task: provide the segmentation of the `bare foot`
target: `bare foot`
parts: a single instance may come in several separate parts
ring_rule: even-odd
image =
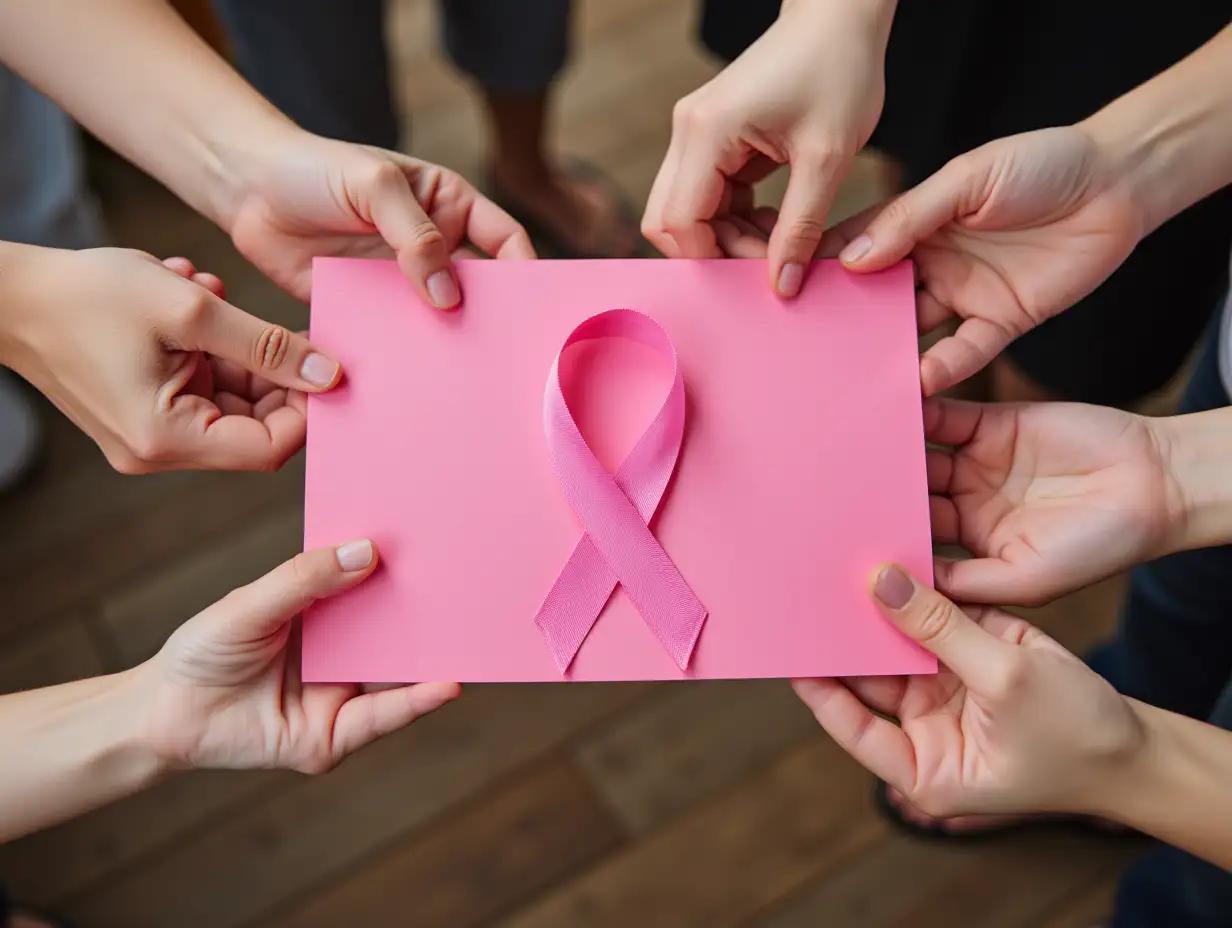
[[[626,258],[635,255],[639,242],[639,231],[623,210],[617,197],[601,182],[582,178],[560,169],[550,170],[541,174],[520,176],[498,163],[491,174],[498,199],[517,216],[537,227],[562,250],[575,255],[611,258]]]

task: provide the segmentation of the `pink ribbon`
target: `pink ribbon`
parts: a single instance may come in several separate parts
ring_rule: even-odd
[[[584,532],[534,618],[561,673],[565,673],[619,582],[661,644],[681,669],[687,669],[707,612],[649,528],[677,462],[685,421],[685,390],[675,348],[664,329],[644,314],[628,309],[607,310],[580,323],[567,338],[553,364],[545,390],[544,423],[549,452],[562,489]],[[630,337],[658,350],[672,360],[672,384],[660,409],[614,475],[607,472],[587,445],[566,403],[559,377],[560,357],[569,347],[581,341],[606,337]]]

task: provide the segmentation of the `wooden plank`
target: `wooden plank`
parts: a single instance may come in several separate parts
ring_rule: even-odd
[[[1059,903],[1054,913],[1032,928],[1095,928],[1110,922],[1114,911],[1115,895],[1124,867],[1116,867],[1100,877],[1079,893]]]
[[[149,483],[149,492],[134,496],[131,506],[101,518],[78,535],[66,537],[53,551],[41,557],[26,555],[8,563],[13,566],[0,573],[0,586],[5,592],[6,617],[2,634],[9,634],[96,597],[112,587],[244,520],[256,517],[267,506],[283,505],[302,497],[302,464],[295,463],[276,475],[207,474],[192,475],[192,481]],[[111,480],[98,480],[93,491],[102,494],[109,492]]]
[[[758,928],[811,928],[819,924],[841,928],[900,928],[909,924],[915,928],[1025,928],[1038,926],[1043,915],[1060,900],[1087,886],[1098,875],[1135,853],[1135,842],[1095,838],[1058,830],[1026,833],[1004,841],[961,845],[919,841],[899,835],[866,853],[803,894],[751,923]]]
[[[113,877],[66,905],[67,914],[85,924],[123,925],[133,928],[174,924],[179,928],[202,928],[244,924],[355,863],[379,847],[425,824],[452,806],[589,727],[646,692],[646,686],[564,685],[471,688],[459,703],[367,749],[325,777],[295,779],[236,814],[216,818],[189,840],[172,842],[132,871]]]
[[[179,625],[233,590],[253,581],[302,549],[302,510],[296,503],[264,511],[235,533],[228,532],[171,564],[167,569],[150,573],[106,596],[100,604],[99,622],[124,666],[131,666],[153,655]]]
[[[264,928],[336,928],[341,925],[392,925],[412,923],[418,928],[469,928],[534,894],[616,846],[621,840],[618,826],[597,801],[575,769],[565,761],[554,761],[415,835],[409,842],[381,849],[353,869],[352,873],[322,892],[297,899],[291,910],[259,921]]]
[[[105,672],[104,662],[82,617],[74,616],[39,628],[0,650],[0,693],[10,693],[54,685],[99,675]]]
[[[531,906],[499,923],[509,928],[609,928],[626,928],[631,925],[712,928],[742,924],[751,914],[886,836],[886,828],[868,804],[869,779],[827,739],[819,738],[787,755],[724,799],[697,810],[615,856]]]
[[[630,833],[642,833],[698,803],[707,802],[781,755],[789,746],[818,735],[818,726],[784,681],[728,681],[691,684],[673,689],[665,697],[648,703],[579,745],[577,756],[582,767]]]
[[[147,791],[64,824],[12,843],[0,845],[0,874],[24,901],[53,907],[68,897],[109,882],[112,875],[147,865],[167,848],[192,839],[193,832],[223,816],[244,814],[235,808],[245,801],[295,785],[295,776],[280,772],[205,771],[189,773],[164,782]]]

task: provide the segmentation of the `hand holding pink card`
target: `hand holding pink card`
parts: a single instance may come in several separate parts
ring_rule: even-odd
[[[443,679],[466,682],[838,676],[934,672],[935,661],[883,621],[867,597],[868,574],[879,562],[895,561],[929,578],[931,558],[911,268],[905,264],[877,275],[856,277],[830,261],[818,264],[800,298],[784,305],[765,288],[761,263],[736,261],[464,262],[459,267],[467,305],[455,315],[429,311],[390,262],[328,259],[315,263],[311,338],[342,361],[348,378],[338,390],[310,400],[306,521],[307,546],[371,536],[384,552],[383,569],[360,589],[313,607],[304,620],[303,674],[308,681],[391,682]]]

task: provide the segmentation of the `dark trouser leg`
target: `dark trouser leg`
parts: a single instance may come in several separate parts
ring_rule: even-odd
[[[232,43],[237,65],[246,78],[278,108],[306,129],[320,135],[392,149],[399,148],[399,127],[391,92],[389,63],[384,37],[384,0],[214,0],[215,7]]]

